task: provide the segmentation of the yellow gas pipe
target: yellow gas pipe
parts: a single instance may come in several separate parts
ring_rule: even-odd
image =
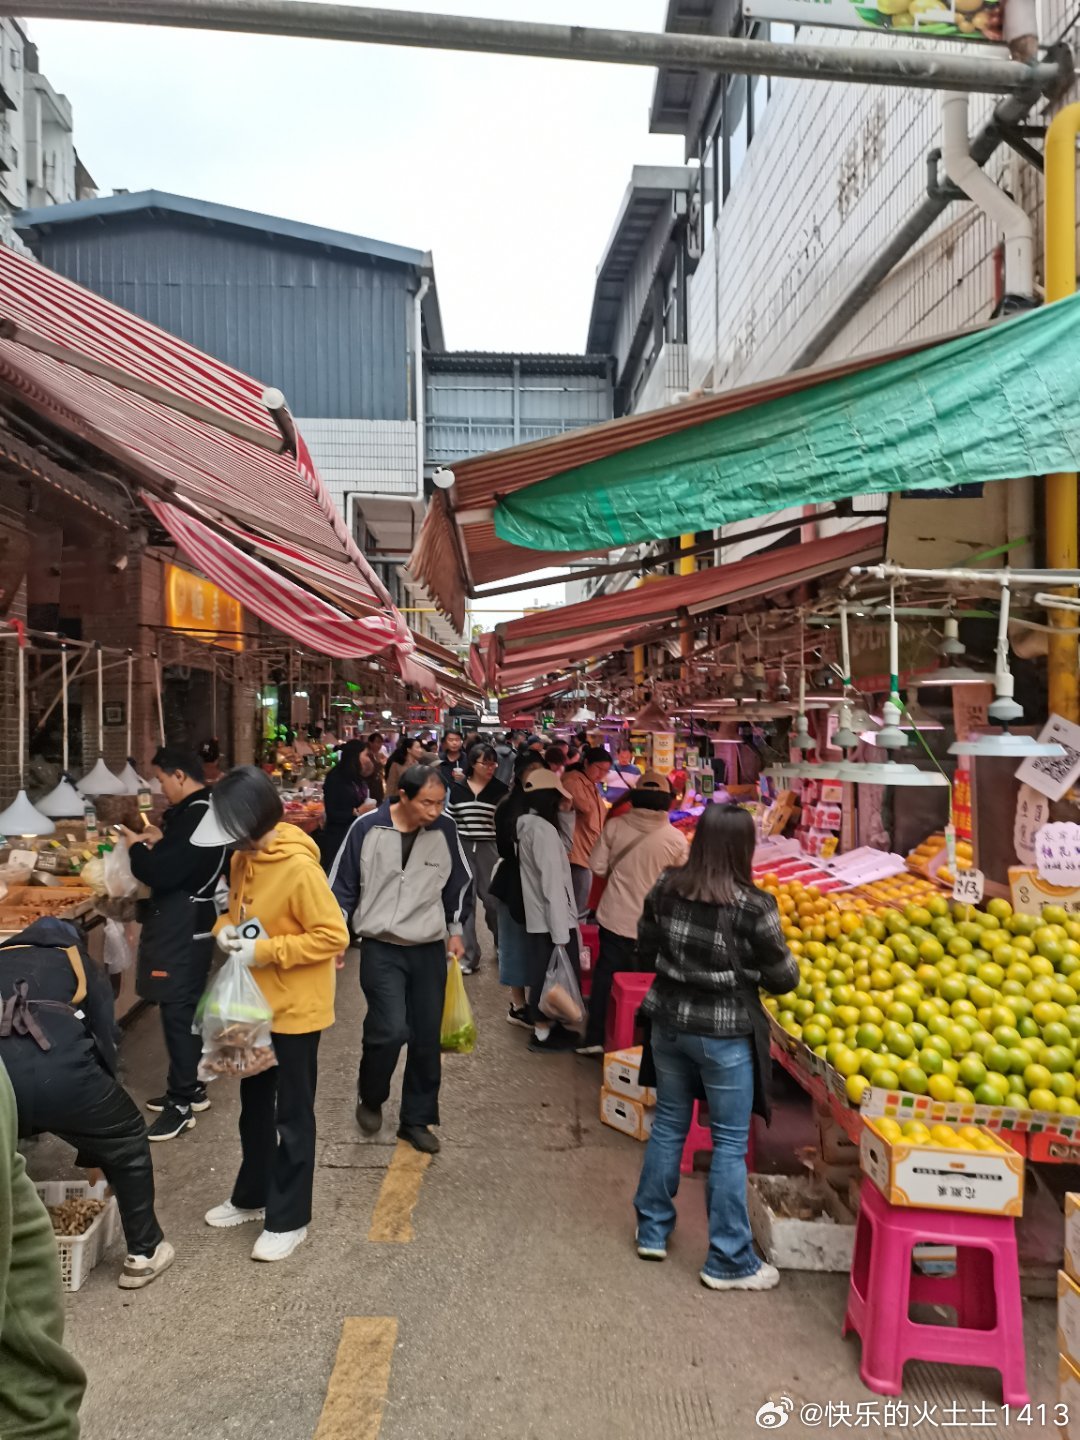
[[[1080,128],[1080,102],[1063,107],[1050,124],[1044,145],[1046,302],[1052,302],[1076,293],[1076,143]],[[1076,570],[1078,562],[1078,504],[1076,472],[1047,475],[1045,485],[1045,560],[1048,568]],[[1078,679],[1078,652],[1076,635],[1050,635],[1048,645],[1048,709],[1075,723],[1080,721],[1080,683]],[[1064,629],[1075,622],[1065,611],[1050,611],[1051,623]],[[1075,595],[1075,591],[1065,587],[1057,593]]]

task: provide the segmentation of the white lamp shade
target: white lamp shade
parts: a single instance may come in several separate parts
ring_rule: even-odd
[[[24,789],[20,789],[11,805],[0,813],[0,833],[6,836],[35,837],[51,835],[56,830],[52,819],[45,815],[31,803]]]
[[[129,759],[118,777],[124,786],[126,794],[137,794],[141,788],[145,787],[147,782],[140,777]]]
[[[593,723],[596,719],[596,715],[583,704],[570,718],[569,724],[588,724]]]
[[[971,740],[954,742],[948,749],[951,755],[996,758],[1016,758],[1023,759],[1034,756],[1062,756],[1066,753],[1063,747],[1055,742],[1041,742],[1030,736],[1006,731],[1002,734],[981,736]]]
[[[83,818],[85,811],[85,803],[66,774],[58,784],[39,801],[36,808],[45,815],[54,819],[67,818]]]
[[[80,794],[91,797],[102,795],[120,795],[128,793],[124,782],[107,767],[103,758],[99,756],[92,770],[77,783],[77,788]]]
[[[847,762],[843,778],[853,783],[867,783],[888,786],[935,788],[949,787],[950,782],[947,776],[936,770],[921,770],[912,764],[896,762]]]

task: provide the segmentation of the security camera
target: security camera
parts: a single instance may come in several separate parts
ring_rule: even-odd
[[[114,556],[110,561],[110,568],[116,572],[123,572],[128,567],[129,559],[128,555],[125,553]]]
[[[436,487],[446,490],[452,488],[455,483],[456,477],[453,470],[445,467],[439,466],[433,471],[432,480]]]

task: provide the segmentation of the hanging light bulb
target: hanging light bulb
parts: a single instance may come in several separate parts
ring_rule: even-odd
[[[134,655],[130,648],[127,654],[127,702],[126,711],[127,725],[126,748],[128,757],[125,765],[118,777],[124,785],[127,794],[137,794],[146,787],[146,783],[139,775],[135,768],[132,753],[133,687]],[[215,664],[213,673],[216,698],[216,677],[217,673]],[[211,711],[216,716],[216,699]]]
[[[860,737],[854,728],[852,707],[845,702],[839,707],[838,718],[838,728],[833,734],[831,744],[843,750],[852,749],[859,744]]]
[[[25,838],[48,836],[56,830],[53,821],[30,802],[25,789],[26,730],[25,628],[21,622],[14,622],[17,633],[18,667],[18,741],[19,787],[14,801],[0,813],[0,834]]]
[[[756,697],[759,701],[765,698],[768,688],[765,667],[763,661],[759,659],[753,664],[751,675],[751,684]]]
[[[1038,741],[1032,736],[1013,734],[1008,726],[1023,717],[1023,711],[1014,698],[1014,678],[1009,668],[1008,625],[1010,602],[1010,589],[1007,579],[1002,585],[995,667],[995,698],[988,710],[989,717],[1002,726],[1002,734],[981,736],[969,740],[960,738],[950,746],[949,753],[958,756],[980,756],[1000,758],[1026,758],[1030,756],[1062,756],[1066,753],[1063,747],[1055,742]]]
[[[98,757],[91,771],[78,782],[77,788],[80,794],[87,797],[95,797],[103,795],[118,795],[127,793],[125,784],[107,767],[103,754],[104,743],[103,698],[103,664],[101,647],[97,646],[98,696]]]
[[[72,783],[69,772],[69,708],[67,658],[67,646],[61,643],[62,754],[63,770],[60,782],[38,802],[38,808],[44,814],[52,818],[82,818],[84,814],[84,802]]]
[[[962,685],[988,683],[993,677],[956,661],[966,653],[965,648],[959,638],[959,626],[955,617],[949,616],[944,623],[944,637],[938,651],[947,660],[945,665],[928,674],[912,679],[911,684],[916,687],[926,686],[947,687]]]
[[[939,731],[945,728],[943,723],[928,712],[920,703],[913,687],[908,687],[902,717],[899,722],[900,730]]]
[[[775,689],[775,698],[779,701],[786,701],[790,699],[791,695],[791,688],[786,671],[783,667],[781,667]]]

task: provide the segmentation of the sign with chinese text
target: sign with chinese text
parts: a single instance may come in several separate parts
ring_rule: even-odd
[[[851,0],[745,0],[743,13],[754,19],[784,22],[796,25],[883,31],[888,34],[927,39],[1002,44],[1002,4],[980,0],[880,0],[865,5]]]
[[[994,697],[994,686],[989,683],[983,685],[955,685],[952,691],[954,728],[958,740],[970,739],[975,733],[986,729],[989,723],[989,707]]]
[[[240,652],[244,649],[243,629],[244,619],[242,607],[239,602],[211,582],[173,564],[165,564],[165,619],[168,626],[204,643]]]
[[[675,734],[670,732],[657,732],[652,735],[652,768],[665,775],[669,774],[675,767]]]
[[[1050,717],[1040,734],[1040,741],[1056,741],[1066,751],[1063,756],[1036,756],[1023,761],[1015,773],[1016,778],[1053,801],[1061,800],[1080,775],[1080,727],[1055,714]]]
[[[955,879],[953,889],[953,900],[969,905],[978,905],[983,897],[985,879],[982,871],[974,868],[958,872]]]
[[[1072,822],[1056,822],[1043,825],[1035,835],[1036,867],[1039,876],[1050,884],[1065,888],[1080,887],[1080,826]]]
[[[1049,801],[1030,786],[1022,784],[1019,789],[1014,823],[1014,847],[1017,859],[1021,865],[1034,866],[1036,862],[1035,835],[1049,820],[1050,808]]]

